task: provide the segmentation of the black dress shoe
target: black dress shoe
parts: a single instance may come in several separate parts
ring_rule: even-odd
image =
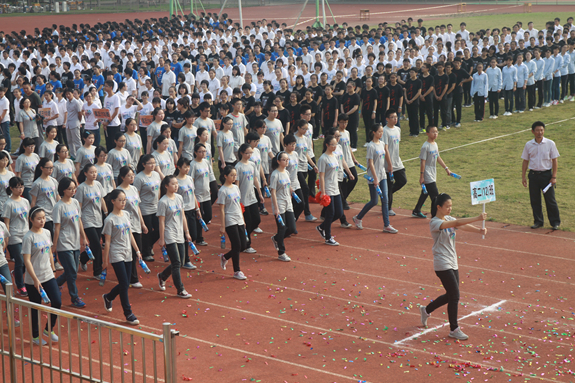
[[[155,261],[153,257],[152,256],[148,256],[143,258],[145,262],[153,262]]]
[[[532,229],[537,229],[543,227],[543,224],[535,223],[537,224],[532,225],[531,228]]]
[[[552,230],[554,230],[554,231],[559,229],[559,225],[554,225],[553,227],[552,225]]]

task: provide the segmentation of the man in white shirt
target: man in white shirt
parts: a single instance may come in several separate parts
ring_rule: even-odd
[[[66,100],[63,94],[63,89],[58,87],[55,91],[56,97],[54,101],[57,105],[59,117],[56,119],[56,123],[58,134],[56,140],[60,143],[67,143],[65,128],[66,122]]]
[[[119,117],[120,103],[120,98],[113,92],[114,84],[115,84],[113,80],[106,80],[104,84],[104,89],[105,95],[103,109],[108,109],[111,119],[102,121],[106,137],[106,143],[107,151],[109,151],[116,146],[115,139],[116,134],[120,132],[121,121]]]
[[[162,89],[162,96],[167,98],[169,95],[169,91],[170,87],[175,86],[176,82],[176,77],[175,73],[171,70],[170,64],[171,64],[170,60],[165,60],[164,67],[165,71],[162,77],[162,83],[161,81]]]
[[[132,96],[137,97],[137,93],[138,93],[136,81],[133,78],[133,69],[127,68],[124,71],[125,76],[124,81],[127,87],[127,91],[129,95],[134,95]]]
[[[10,103],[8,99],[5,95],[7,89],[3,87],[0,87],[0,123],[2,134],[6,138],[6,143],[5,150],[11,153],[11,147],[10,124]]]
[[[544,222],[541,200],[541,191],[543,190],[549,221],[553,230],[557,230],[561,222],[557,203],[555,199],[555,193],[554,189],[556,185],[559,153],[554,142],[545,138],[544,139],[545,125],[542,121],[537,121],[532,124],[532,132],[535,138],[528,142],[525,146],[521,157],[523,161],[522,168],[522,183],[524,187],[529,187],[530,200],[534,219],[534,225],[530,228],[535,229],[542,227]],[[529,169],[528,179],[530,184],[528,184],[525,173]]]

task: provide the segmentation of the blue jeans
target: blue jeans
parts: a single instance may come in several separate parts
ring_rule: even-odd
[[[324,212],[324,220],[320,227],[324,232],[326,240],[331,239],[331,226],[332,222],[340,218],[343,214],[343,207],[342,202],[341,195],[337,195],[333,196],[330,196],[331,200],[329,205],[325,207]]]
[[[185,290],[184,286],[181,279],[180,268],[184,264],[185,252],[185,243],[174,243],[165,245],[171,264],[164,269],[160,274],[160,276],[165,282],[172,275],[173,282],[178,292]]]
[[[543,83],[544,99],[544,103],[549,103],[551,102],[552,84],[553,81],[551,80],[544,80]]]
[[[58,286],[55,278],[53,278],[41,284],[51,302],[50,306],[57,309],[61,309],[61,298]],[[43,302],[39,292],[33,284],[26,284],[29,300],[31,302],[40,304]],[[33,309],[31,310],[32,322],[32,330],[33,338],[37,338],[39,336],[38,323],[38,314],[37,310]],[[50,331],[53,329],[57,321],[57,314],[51,314],[50,323],[51,321]],[[47,322],[45,329],[48,330],[48,324]]]
[[[4,264],[6,265],[0,266],[0,275],[1,275],[9,282],[11,282],[11,278],[10,271],[8,264]],[[2,284],[2,289],[3,287],[4,293],[6,291],[5,286],[6,285]]]
[[[10,127],[10,123],[8,120],[7,122],[1,123],[0,126],[2,131],[2,135],[5,137],[6,143],[5,150],[9,152],[10,153],[12,152],[11,147]],[[6,112],[9,113],[9,112],[10,111]]]
[[[111,264],[115,272],[118,283],[117,285],[113,287],[111,291],[106,295],[106,299],[112,301],[119,295],[124,314],[126,318],[132,314],[131,306],[129,302],[128,290],[129,286],[129,280],[132,268],[132,262],[117,262]]]
[[[560,76],[558,77],[553,77],[552,90],[552,97],[553,101],[558,101],[560,97],[560,86],[561,78]]]
[[[31,188],[27,187],[25,187],[23,192],[22,197],[28,200],[31,205],[31,196],[30,194]]]
[[[25,270],[24,262],[22,254],[22,243],[17,244],[9,245],[7,247],[11,257],[15,262],[14,273],[15,281],[17,288],[21,288],[25,287],[23,278],[24,268]]]
[[[57,279],[58,286],[62,286],[67,281],[68,290],[73,304],[78,298],[78,292],[76,284],[78,266],[79,266],[80,250],[71,250],[69,251],[58,251],[58,257],[62,266],[64,269],[64,273],[61,274]]]
[[[388,180],[384,179],[379,181],[379,186],[382,192],[381,201],[382,199],[382,210],[384,225],[386,227],[390,225],[389,217],[388,202],[387,181]],[[370,195],[371,199],[363,208],[357,216],[357,218],[361,220],[373,207],[377,206],[379,197],[374,184],[369,184]]]

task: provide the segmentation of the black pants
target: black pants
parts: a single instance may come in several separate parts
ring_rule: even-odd
[[[347,203],[347,199],[348,197],[354,189],[358,181],[358,177],[356,167],[352,165],[349,169],[353,176],[354,176],[354,180],[350,180],[349,177],[344,177],[343,181],[342,182],[341,193],[342,199],[342,203],[346,204]]]
[[[420,124],[420,129],[426,129],[425,118],[427,115],[428,125],[434,125],[433,106],[434,108],[433,101],[433,97],[432,92],[426,96],[424,101],[420,102],[419,106]]]
[[[211,202],[212,206],[217,200],[218,196],[218,190],[219,192],[218,186],[216,181],[214,180],[209,183],[210,191]]]
[[[260,225],[261,221],[261,217],[259,213],[259,207],[257,202],[245,207],[245,211],[243,215],[245,223],[245,229],[248,233],[247,238],[247,248],[251,248],[251,233]]]
[[[484,118],[485,102],[485,98],[484,96],[480,96],[476,94],[475,96],[474,94],[474,103],[475,119],[478,120],[483,120]]]
[[[342,202],[341,195],[336,195],[334,196],[330,196],[331,198],[330,204],[324,208],[324,221],[320,224],[320,228],[324,231],[326,240],[331,238],[331,225],[333,221],[340,219],[343,214],[343,207]]]
[[[392,209],[393,195],[395,192],[399,191],[402,187],[406,185],[407,181],[406,175],[405,168],[393,172],[395,183],[392,183],[390,179],[390,173],[387,173],[388,198],[388,209],[390,210]]]
[[[202,227],[197,218],[197,214],[195,209],[191,210],[185,211],[185,214],[190,235],[193,241],[197,242],[198,238],[198,234],[201,235],[202,231]],[[184,248],[185,246],[184,253],[184,264],[189,263],[190,261],[190,254],[191,250],[188,242],[186,242]]]
[[[303,197],[302,201],[304,206],[303,207],[304,215],[310,215],[309,202],[310,191],[306,179],[309,173],[310,172],[299,172],[297,173],[299,184],[300,182],[301,190]],[[297,216],[296,214],[296,219],[299,218],[299,213]]]
[[[115,140],[115,138],[116,134],[120,132],[120,126],[112,126],[108,125],[105,131],[105,136],[106,148],[108,152],[112,149],[116,147]],[[98,147],[99,143],[95,145]]]
[[[294,216],[296,221],[304,210],[306,202],[308,202],[308,212],[309,210],[309,203],[303,194],[302,188],[300,186],[300,188],[294,191],[294,192],[298,197],[301,201],[300,203],[296,202],[294,198],[292,196],[292,203],[294,211]]]
[[[354,117],[350,116],[346,130],[349,132],[350,136],[350,144],[351,148],[357,148],[358,135],[357,133],[359,121],[358,122],[359,118],[357,111],[356,113],[357,117]]]
[[[406,105],[407,112],[409,120],[410,134],[411,135],[418,135],[419,133],[419,121],[418,117],[419,111],[419,100],[417,100],[412,103]]]
[[[383,107],[380,107],[378,103],[378,107],[376,111],[376,117],[375,122],[384,125],[386,124],[386,120],[385,115],[387,111],[388,110]]]
[[[434,99],[433,102],[434,117],[434,121],[433,125],[438,126],[439,126],[439,117],[441,117],[442,126],[446,126],[447,124],[447,99],[448,98],[444,97],[440,100]]]
[[[296,224],[293,212],[287,211],[281,215],[282,219],[285,225],[285,226],[280,224],[274,215],[275,222],[276,220],[277,231],[276,235],[273,236],[278,246],[278,255],[281,255],[285,253],[285,249],[284,238],[296,232]]]
[[[56,126],[57,132],[57,136],[56,140],[60,143],[64,143],[67,147],[68,146],[66,130],[66,127],[62,125],[58,125]]]
[[[307,177],[308,186],[310,193],[310,195],[315,196],[316,192],[316,182],[317,176],[316,172],[312,169],[313,170],[308,170],[308,179]],[[315,156],[312,156],[312,161],[317,164],[317,162]]]
[[[245,225],[233,225],[225,228],[229,241],[231,245],[231,250],[222,256],[227,260],[232,259],[234,272],[240,272],[240,252],[245,250],[247,247],[247,239],[245,233]]]
[[[142,147],[144,152],[145,153],[147,146],[147,127],[139,126],[138,130],[139,130],[140,135],[142,143]],[[212,148],[216,147],[212,145]],[[83,145],[83,140],[82,143]]]
[[[536,82],[537,92],[537,107],[541,108],[544,100],[544,80],[540,80]]]
[[[133,284],[139,282],[138,274],[137,269],[139,262],[138,257],[134,248],[132,248],[132,254],[131,271],[129,276],[129,280],[130,284]],[[143,234],[139,233],[132,232],[135,241],[141,253],[142,250],[142,235]]]
[[[535,99],[535,92],[536,94],[535,84],[531,85],[528,85],[526,91],[527,89],[527,109],[533,109],[535,105],[536,100]]]
[[[61,296],[55,277],[43,283],[41,283],[42,287],[50,299],[52,308],[61,309]],[[28,293],[29,301],[35,303],[40,304],[43,302],[39,292],[33,284],[24,284]],[[38,312],[35,308],[31,310],[32,322],[32,334],[33,338],[37,338],[39,336],[38,321]],[[51,313],[50,318],[50,330],[51,332],[57,322],[57,315]],[[48,330],[48,324],[47,322],[45,329]]]
[[[424,194],[422,190],[418,201],[413,211],[414,213],[421,212],[421,208],[429,195],[431,202],[431,213],[432,217],[435,217],[437,209],[435,202],[438,195],[438,190],[435,182],[431,182],[433,183],[425,184],[428,194]]]
[[[173,281],[174,287],[176,287],[178,293],[184,290],[184,286],[181,278],[180,269],[184,261],[186,243],[172,243],[165,246],[168,256],[170,260],[170,265],[165,268],[160,274],[160,278],[165,282],[171,275]]]
[[[85,228],[84,230],[89,243],[89,245],[94,257],[93,264],[93,276],[99,276],[102,271],[102,249],[100,240],[101,238],[102,227],[97,228],[93,227],[91,228]],[[80,262],[85,265],[89,260],[89,259],[85,251],[81,253]]]
[[[562,75],[561,78],[561,94],[560,99],[562,100],[566,97],[568,88],[568,79],[569,75]]]
[[[142,247],[141,251],[144,259],[149,259],[147,258],[152,257],[151,252],[155,244],[159,238],[159,222],[158,218],[155,213],[150,215],[144,215],[143,218],[145,224],[148,230],[148,234],[142,236]]]
[[[526,103],[525,101],[526,89],[523,89],[523,87],[518,87],[515,92],[515,97],[516,109],[519,111],[524,111],[525,109]]]
[[[456,112],[452,111],[452,117],[451,121],[457,123],[455,124],[459,124],[461,123],[462,103],[463,92],[457,93],[457,88],[453,93],[453,106]]]
[[[567,93],[573,96],[574,94],[575,96],[575,73],[568,75],[568,78],[570,93]]]
[[[373,116],[372,111],[373,110],[367,110],[363,111],[362,116],[364,123],[365,133],[365,137],[366,143],[370,141],[370,133],[373,125],[375,121],[372,117]]]
[[[212,212],[212,204],[211,200],[207,200],[209,201],[199,202],[200,207],[200,211],[202,216],[202,218],[206,224],[211,221],[213,217]],[[197,240],[197,241],[201,241],[203,240],[203,236],[199,236]]]
[[[225,178],[221,167],[222,165],[222,163],[219,159],[218,162],[218,169],[220,172],[219,180],[222,185],[225,183]],[[231,162],[227,162],[226,160],[226,165],[231,167],[234,168],[237,162],[238,161]]]
[[[529,184],[529,190],[531,206],[533,211],[534,223],[543,225],[544,221],[541,200],[541,196],[542,190],[550,183],[553,171],[549,170],[541,172],[537,172],[530,170],[528,174]],[[544,197],[549,221],[551,226],[560,225],[560,216],[558,206],[555,197],[555,191],[553,186],[543,195]]]
[[[471,97],[470,93],[471,89],[471,82],[467,82],[463,84],[462,84],[464,100],[464,105],[471,105]]]
[[[509,89],[511,90],[503,90],[505,110],[505,112],[509,112],[511,113],[513,112],[514,100],[513,96],[514,92],[513,89]]]
[[[459,275],[458,270],[450,269],[449,270],[435,271],[446,291],[446,293],[438,297],[426,307],[426,312],[430,314],[440,307],[446,304],[448,305],[448,315],[450,326],[450,330],[453,331],[458,328],[458,323],[457,319],[458,313],[458,306],[460,294],[459,291]]]
[[[491,91],[489,91],[488,96],[489,100],[489,104],[490,116],[498,116],[499,112],[499,92]]]
[[[112,263],[111,266],[113,267],[116,277],[118,281],[118,284],[114,286],[108,294],[106,294],[106,299],[109,301],[113,301],[119,294],[124,315],[127,319],[132,313],[131,306],[129,302],[129,298],[128,294],[130,274],[132,270],[133,264],[132,262],[125,262],[121,261],[121,262]]]

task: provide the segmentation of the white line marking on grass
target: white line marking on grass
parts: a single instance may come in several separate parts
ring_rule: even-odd
[[[446,323],[427,329],[421,332],[408,337],[394,343],[397,345],[410,340],[418,338],[423,335],[441,328],[446,326],[450,323]],[[493,311],[499,306],[506,302],[506,300],[502,300],[492,305],[471,313],[460,318],[457,320],[462,320],[470,317],[475,316],[487,311]]]

